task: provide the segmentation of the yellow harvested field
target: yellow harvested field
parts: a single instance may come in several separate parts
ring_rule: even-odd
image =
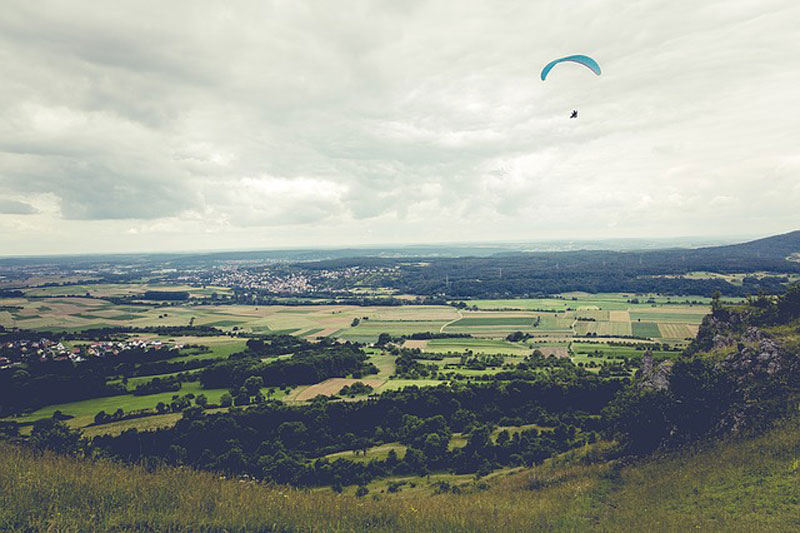
[[[314,338],[326,337],[331,335],[337,332],[340,328],[334,327],[332,328],[326,328],[320,331],[313,335],[311,336]]]
[[[545,346],[535,348],[542,352],[545,357],[549,357],[551,355],[561,358],[565,358],[569,357],[568,347],[564,346]]]
[[[577,318],[590,318],[599,321],[604,321],[613,320],[609,317],[611,316],[609,311],[605,310],[577,310],[572,314]],[[617,320],[619,319],[612,319]]]
[[[698,326],[694,326],[694,331],[687,324],[669,323],[659,323],[659,330],[662,337],[670,339],[682,339],[692,337],[696,334]]]
[[[611,310],[609,313],[609,320],[616,322],[630,322],[630,315],[628,311],[615,310]]]
[[[411,349],[418,348],[423,351],[428,345],[428,340],[405,340],[403,344],[403,348]]]
[[[359,382],[369,385],[376,389],[384,384],[386,380],[366,379],[338,378],[331,378],[320,383],[315,384],[308,387],[294,397],[295,400],[300,401],[310,400],[317,396],[321,395],[330,396],[338,394],[343,387]]]

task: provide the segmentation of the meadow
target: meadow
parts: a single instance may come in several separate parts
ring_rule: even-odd
[[[374,531],[378,532],[533,531],[685,531],[689,529],[713,531],[794,531],[800,527],[800,470],[796,453],[800,446],[800,423],[794,417],[755,439],[728,440],[627,463],[608,461],[611,444],[601,442],[548,459],[540,466],[502,470],[483,478],[450,474],[386,479],[368,485],[366,497],[358,498],[352,486],[339,495],[329,489],[307,490],[221,478],[218,474],[171,467],[148,469],[33,452],[6,444],[0,444],[0,528],[4,531],[168,530],[173,531]],[[395,447],[367,452],[378,456]]]

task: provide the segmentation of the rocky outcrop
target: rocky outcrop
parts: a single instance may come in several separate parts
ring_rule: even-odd
[[[718,424],[718,430],[722,432],[741,432],[748,429],[758,427],[775,415],[786,409],[789,400],[800,384],[800,359],[781,344],[756,327],[749,327],[737,341],[737,350],[715,366],[729,378],[731,385],[731,405]]]
[[[669,389],[669,378],[672,370],[673,362],[669,360],[662,361],[660,364],[656,365],[652,356],[649,352],[642,357],[642,364],[635,376],[637,385],[641,388],[661,391]]]
[[[785,369],[787,363],[784,351],[778,343],[765,335],[759,328],[751,327],[740,338],[737,351],[725,358],[718,366],[722,370],[727,372],[739,383],[757,379],[769,379]]]

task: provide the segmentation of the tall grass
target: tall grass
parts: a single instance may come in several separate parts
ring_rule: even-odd
[[[800,423],[793,419],[755,440],[722,443],[705,449],[677,453],[626,466],[602,461],[605,445],[574,451],[532,469],[492,479],[489,490],[474,489],[463,494],[433,494],[433,488],[427,493],[357,497],[325,491],[308,491],[222,479],[210,473],[168,467],[151,473],[142,468],[47,455],[37,456],[22,448],[0,444],[0,530],[5,531],[364,531],[641,531],[685,531],[694,529],[725,531],[800,531]]]
[[[563,486],[562,498],[540,497],[528,491],[498,489],[460,496],[449,494],[409,499],[386,497],[376,501],[369,496],[361,499],[331,492],[313,492],[220,479],[213,474],[175,468],[166,468],[150,473],[139,467],[126,467],[106,462],[92,462],[46,454],[38,457],[27,450],[0,444],[0,530],[104,531],[108,530],[235,531],[503,531],[550,527],[567,515],[562,508],[569,503],[567,495],[581,488]]]

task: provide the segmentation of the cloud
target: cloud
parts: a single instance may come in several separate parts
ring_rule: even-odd
[[[0,214],[23,215],[35,214],[39,211],[31,205],[27,203],[14,200],[4,199],[0,199]]]
[[[641,2],[461,2],[457,13],[446,0],[398,2],[353,1],[347,4],[245,1],[234,4],[121,2],[100,11],[91,2],[5,2],[0,20],[0,58],[5,72],[0,89],[0,196],[11,198],[50,197],[55,208],[39,213],[41,233],[26,228],[24,237],[48,252],[47,228],[63,227],[62,241],[77,250],[107,243],[91,237],[101,227],[115,231],[121,246],[141,247],[140,235],[163,237],[158,246],[175,246],[167,236],[182,235],[195,246],[321,244],[341,234],[343,243],[606,237],[611,226],[617,236],[665,236],[685,234],[765,233],[794,229],[799,198],[796,151],[800,107],[791,104],[800,81],[794,22],[800,18],[800,6],[787,0]],[[599,78],[575,65],[559,65],[544,84],[538,79],[540,66],[556,56],[579,52],[596,56],[605,70]],[[581,111],[577,121],[566,118],[574,107]]]

